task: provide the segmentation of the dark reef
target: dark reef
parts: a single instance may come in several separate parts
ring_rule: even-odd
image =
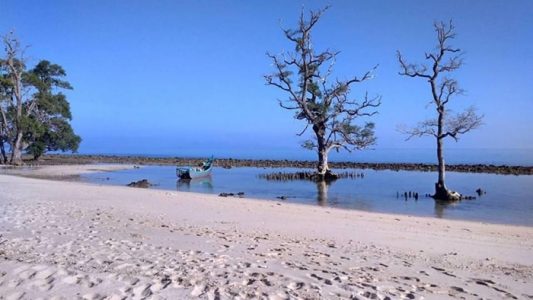
[[[203,158],[161,157],[127,156],[107,155],[50,154],[44,156],[38,161],[26,160],[26,164],[35,165],[80,164],[107,163],[120,163],[140,165],[178,165],[183,166],[196,165],[206,159]],[[316,168],[316,162],[312,161],[279,160],[249,159],[215,158],[215,166],[226,168],[241,167],[280,168],[286,167],[297,168]],[[437,164],[407,163],[371,163],[349,162],[330,162],[329,165],[331,169],[360,169],[404,171],[421,171],[432,172],[437,170]],[[446,166],[446,171],[473,173],[485,173],[509,175],[533,175],[533,166],[517,166],[482,164],[451,164]]]

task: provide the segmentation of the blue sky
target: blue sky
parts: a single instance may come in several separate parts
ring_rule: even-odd
[[[279,108],[275,99],[286,97],[282,92],[264,84],[263,75],[272,71],[271,63],[264,53],[292,50],[292,46],[283,36],[280,27],[294,27],[301,8],[316,9],[331,3],[331,9],[323,16],[314,33],[316,49],[328,48],[342,51],[337,60],[337,78],[363,73],[379,63],[374,80],[354,88],[352,96],[361,97],[365,91],[383,96],[378,116],[374,118],[378,143],[374,148],[433,148],[434,139],[424,138],[407,142],[396,129],[399,124],[413,124],[434,114],[427,104],[430,96],[427,83],[397,75],[399,69],[395,54],[398,49],[411,61],[422,61],[424,52],[434,48],[435,37],[432,25],[435,20],[453,20],[459,33],[453,45],[465,50],[466,65],[455,75],[468,94],[457,99],[452,108],[459,109],[474,104],[485,116],[483,127],[463,137],[459,143],[448,141],[449,148],[533,148],[531,113],[533,109],[533,1],[458,1],[105,1],[16,1],[0,0],[0,34],[14,30],[24,45],[29,45],[30,64],[46,59],[64,66],[74,90],[68,92],[74,118],[72,122],[75,130],[84,139],[79,152],[170,154],[175,155],[204,155],[211,151],[233,156],[253,152],[265,157],[277,153],[296,153],[303,138],[296,135],[305,125],[292,118],[293,113]]]

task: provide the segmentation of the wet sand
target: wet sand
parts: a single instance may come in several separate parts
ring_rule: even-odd
[[[328,299],[356,297],[360,299],[426,299],[533,298],[533,228],[361,212],[267,201],[218,197],[210,195],[57,181],[0,175],[0,294],[7,299],[63,298],[108,299],[138,298],[167,299],[201,298],[206,299],[260,298],[275,299]],[[41,175],[67,174],[72,175],[100,168],[96,166],[40,168]]]

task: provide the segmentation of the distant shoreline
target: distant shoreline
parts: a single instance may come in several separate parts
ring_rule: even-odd
[[[48,165],[110,163],[148,165],[196,165],[204,159],[202,158],[163,157],[128,156],[110,155],[49,154],[44,156],[38,161],[25,161],[30,165]],[[287,167],[294,168],[315,168],[317,162],[311,161],[285,160],[253,159],[216,158],[215,165],[222,168],[244,167],[281,168]],[[403,171],[414,171],[433,172],[437,170],[437,164],[411,163],[371,163],[349,162],[330,162],[329,167],[336,169],[361,169]],[[533,166],[520,166],[481,164],[450,164],[446,166],[447,171],[469,173],[482,173],[508,175],[533,175]]]

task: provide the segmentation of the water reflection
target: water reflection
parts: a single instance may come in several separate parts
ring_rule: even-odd
[[[438,200],[434,200],[434,213],[437,218],[443,218],[446,209],[451,208],[457,205],[457,202],[442,201]]]
[[[206,177],[199,178],[193,179],[181,179],[177,180],[176,185],[176,189],[179,191],[199,191],[211,193],[213,192],[213,186],[212,179],[211,175]]]
[[[133,181],[145,178],[154,184],[154,189],[166,189],[202,193],[218,194],[224,192],[244,192],[249,198],[274,199],[285,194],[288,201],[311,204],[389,213],[396,213],[421,216],[429,216],[447,219],[460,219],[504,223],[533,226],[533,188],[533,176],[509,176],[486,174],[451,173],[449,184],[460,190],[474,192],[477,187],[505,186],[505,189],[495,189],[484,195],[482,201],[461,201],[457,203],[439,203],[430,198],[423,197],[413,201],[403,196],[403,191],[419,191],[423,195],[434,183],[433,174],[424,172],[392,171],[366,171],[364,180],[340,179],[329,185],[323,182],[301,181],[285,182],[267,181],[257,176],[268,171],[260,168],[234,168],[230,169],[214,168],[212,177],[178,182],[175,176],[175,167],[146,166],[139,169],[87,174],[82,174],[82,180],[100,184],[109,184],[123,186]],[[300,170],[289,168],[271,169],[267,172],[294,172]]]
[[[317,193],[317,199],[318,205],[323,206],[327,206],[328,204],[328,189],[332,182],[321,181],[317,181],[316,183]]]

